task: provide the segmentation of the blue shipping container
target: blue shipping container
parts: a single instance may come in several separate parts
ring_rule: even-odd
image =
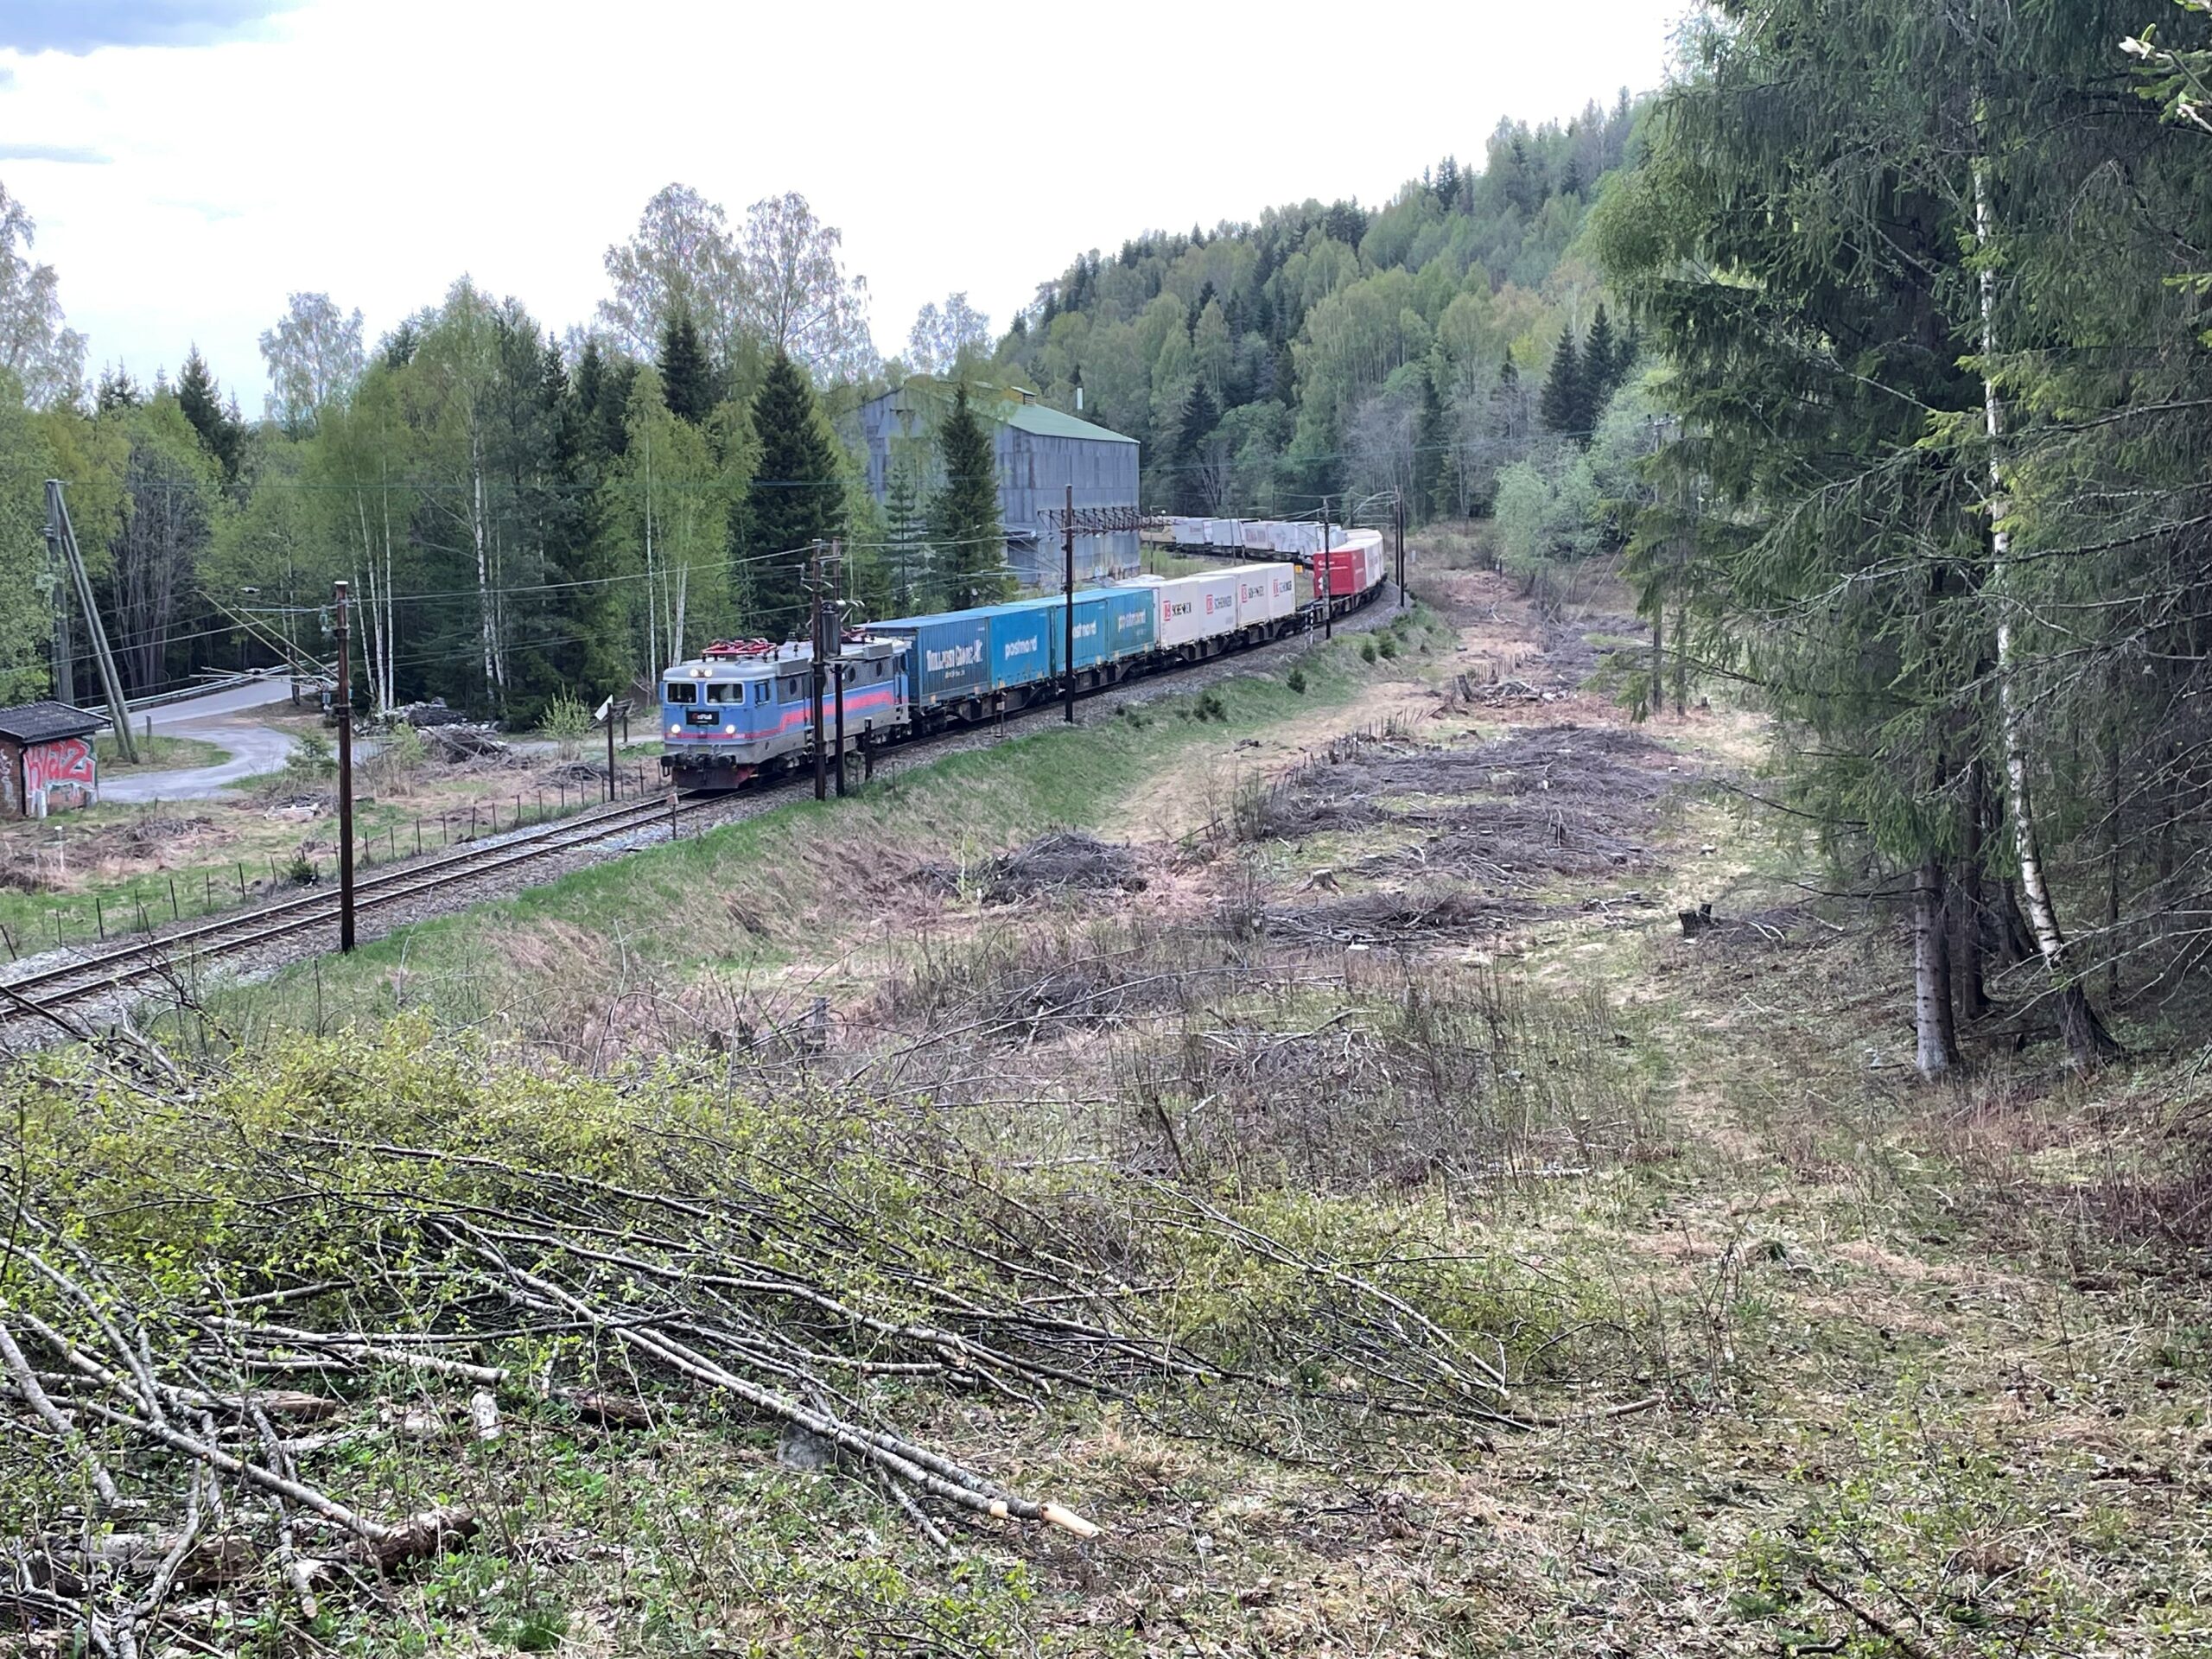
[[[972,610],[896,620],[869,625],[873,632],[911,640],[909,667],[914,705],[921,708],[950,703],[987,694],[991,685],[988,610]]]
[[[1053,677],[1057,642],[1052,625],[1057,621],[1039,601],[1027,601],[992,607],[983,613],[988,619],[990,645],[991,684],[996,690],[1022,687]]]
[[[1102,601],[1105,613],[1103,656],[1107,661],[1118,661],[1150,652],[1156,640],[1156,596],[1150,588],[1101,588],[1078,595],[1078,601],[1091,596]]]
[[[1078,668],[1092,668],[1107,659],[1105,653],[1111,621],[1105,595],[1097,590],[1078,591],[1074,601],[1073,632],[1076,661]],[[1033,610],[1041,617],[1046,632],[1050,675],[1054,678],[1065,672],[1069,626],[1068,605],[1065,597],[1046,596],[1013,603],[1007,610]]]

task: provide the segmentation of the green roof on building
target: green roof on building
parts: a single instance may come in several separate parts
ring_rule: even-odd
[[[1039,404],[1025,404],[982,411],[1008,425],[1038,435],[1135,444],[1137,440],[1083,420],[1072,415]]]

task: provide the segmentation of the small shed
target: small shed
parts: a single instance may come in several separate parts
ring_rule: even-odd
[[[87,807],[98,800],[97,769],[93,735],[109,723],[104,717],[54,700],[45,700],[0,709],[0,813],[41,819],[51,810]]]

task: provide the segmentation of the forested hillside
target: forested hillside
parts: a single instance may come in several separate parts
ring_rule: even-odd
[[[1973,0],[1726,3],[1646,124],[1643,157],[1597,210],[1594,240],[1607,271],[1647,325],[1660,361],[1643,392],[1673,414],[1630,554],[1648,615],[1677,615],[1672,657],[1713,685],[1744,685],[1781,723],[1770,795],[1828,858],[1845,890],[1910,903],[1919,1070],[1944,1072],[1994,995],[2061,1029],[2078,1061],[2110,1051],[2113,1007],[2155,1020],[2205,953],[2212,729],[2205,715],[2212,591],[2207,475],[2212,168],[2205,6],[2111,0],[2034,8]]]
[[[1311,200],[1265,212],[1257,221],[1128,240],[1115,254],[1088,253],[1040,292],[999,348],[1000,365],[1067,409],[1081,387],[1089,415],[1143,442],[1147,503],[1192,512],[1310,513],[1323,493],[1363,495],[1397,487],[1425,514],[1462,514],[1485,503],[1499,466],[1525,452],[1535,428],[1538,384],[1562,328],[1581,333],[1597,302],[1597,273],[1573,252],[1591,202],[1630,149],[1637,111],[1624,92],[1609,113],[1594,104],[1565,126],[1503,123],[1491,137],[1479,168],[1448,157],[1377,209]]]

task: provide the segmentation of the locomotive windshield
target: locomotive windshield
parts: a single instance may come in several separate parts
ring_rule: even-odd
[[[696,686],[693,682],[671,680],[666,683],[665,688],[667,698],[670,702],[678,704],[690,704],[696,701]]]

